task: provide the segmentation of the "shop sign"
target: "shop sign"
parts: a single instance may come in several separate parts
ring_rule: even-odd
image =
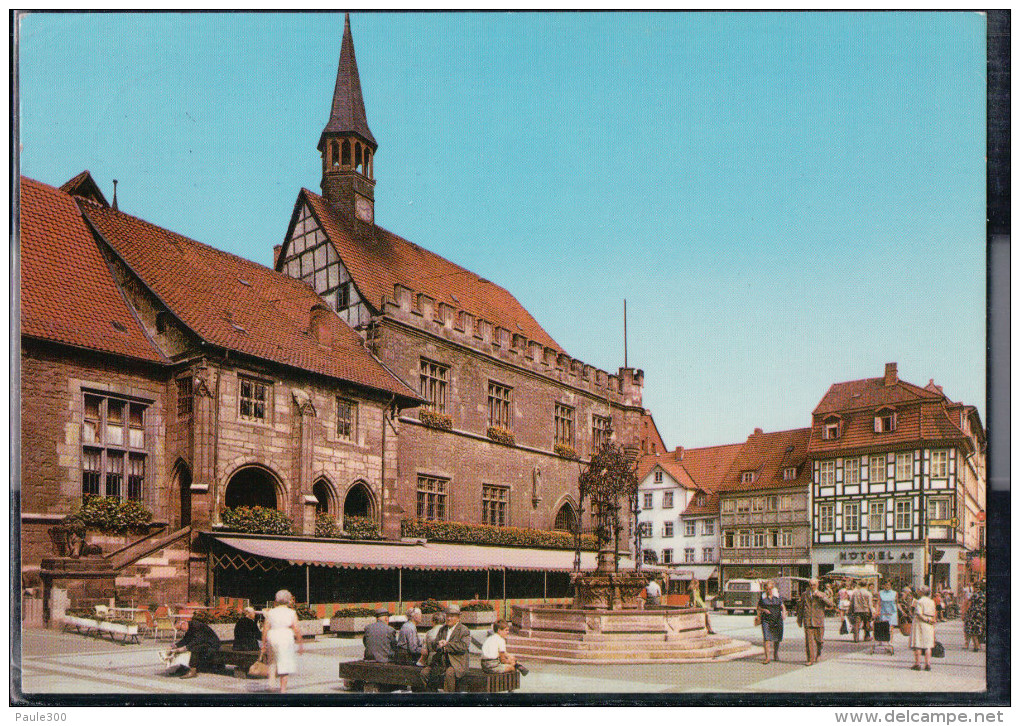
[[[902,552],[897,558],[892,551],[841,551],[839,554],[839,561],[859,562],[876,561],[884,562],[901,561],[912,561],[914,558],[914,551]]]

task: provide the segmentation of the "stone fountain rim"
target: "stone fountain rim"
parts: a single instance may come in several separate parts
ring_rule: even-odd
[[[707,608],[687,607],[660,607],[652,609],[643,609],[629,608],[613,610],[606,608],[589,607],[585,608],[578,608],[571,606],[561,606],[554,604],[511,604],[512,609],[526,610],[530,612],[542,612],[562,614],[608,615],[615,616],[633,616],[633,617],[654,615],[672,615],[708,612]]]

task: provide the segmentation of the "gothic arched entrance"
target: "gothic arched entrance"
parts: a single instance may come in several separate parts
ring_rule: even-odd
[[[267,470],[258,466],[247,466],[237,471],[230,479],[226,488],[224,500],[224,506],[232,508],[242,506],[259,506],[272,509],[277,509],[276,480],[272,474]]]

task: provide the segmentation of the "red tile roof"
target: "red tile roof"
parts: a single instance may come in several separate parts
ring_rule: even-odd
[[[301,189],[297,205],[306,201],[347,268],[359,293],[370,305],[378,310],[384,297],[390,300],[394,298],[394,286],[399,284],[499,326],[561,352],[561,348],[516,299],[505,289],[417,245],[379,227],[374,227],[373,234],[366,237],[357,237],[351,234],[343,218],[324,198],[306,189]],[[287,254],[285,249],[278,259],[283,260]]]
[[[748,437],[725,477],[723,489],[726,493],[733,492],[808,487],[812,478],[812,468],[807,461],[807,450],[811,429],[804,428],[777,432],[756,432]],[[784,469],[797,466],[797,476],[791,480],[784,479]],[[747,484],[741,480],[743,472],[753,472],[755,478]]]
[[[20,217],[21,335],[148,361],[166,360],[146,336],[118,288],[94,238],[82,218],[74,199],[66,193],[53,187],[21,176]]]
[[[922,387],[897,379],[892,385],[886,385],[883,377],[833,384],[815,409],[809,451],[813,455],[855,451],[877,450],[916,445],[920,441],[946,441],[969,440],[949,412],[959,407],[948,399],[939,387],[930,382],[928,386]],[[889,432],[876,433],[874,429],[875,416],[882,408],[890,407],[896,413],[896,429]],[[840,435],[834,439],[823,439],[823,430],[826,420],[834,416],[840,417]]]
[[[883,405],[896,405],[921,399],[934,400],[944,400],[945,396],[941,392],[929,390],[900,380],[889,386],[884,385],[884,378],[880,377],[833,384],[816,407],[813,413],[819,415],[863,408],[874,409]]]
[[[310,331],[310,310],[322,302],[308,285],[248,260],[215,249],[126,214],[93,205],[81,205],[88,221],[129,267],[183,324],[208,343],[269,361],[385,391],[415,401],[419,397],[393,375],[363,346],[361,338],[333,312],[323,317],[333,340],[329,346],[321,345]]]
[[[687,449],[683,451],[682,463],[699,487],[707,491],[714,491],[723,487],[727,473],[739,455],[744,443]]]
[[[637,476],[639,483],[643,480],[657,468],[661,468],[673,478],[681,486],[686,489],[696,489],[696,484],[673,453],[668,452],[660,455],[650,454],[642,456],[638,461]]]
[[[668,451],[659,433],[651,412],[647,410],[643,414],[641,420],[641,448],[644,453],[665,453]]]
[[[105,206],[109,206],[109,203],[87,169],[74,177],[61,186],[60,190],[74,196],[81,197]]]

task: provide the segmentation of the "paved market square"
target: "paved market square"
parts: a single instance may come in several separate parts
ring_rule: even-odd
[[[832,617],[827,621],[825,646],[819,664],[804,667],[803,631],[789,617],[778,663],[763,665],[758,658],[719,663],[610,666],[527,663],[531,674],[521,679],[520,694],[552,694],[785,693],[808,692],[980,692],[985,690],[985,652],[963,651],[962,622],[955,620],[937,625],[936,636],[946,647],[946,658],[934,659],[932,672],[910,670],[914,658],[903,635],[893,634],[894,654],[871,653],[872,642],[853,643],[849,636],[838,635],[839,621]],[[267,681],[206,672],[189,681],[165,676],[156,652],[167,646],[149,639],[139,644],[123,645],[73,633],[30,628],[23,630],[22,689],[25,694],[145,694],[185,697],[191,694],[230,694],[255,699],[268,693]],[[289,693],[335,695],[338,703],[350,698],[337,676],[337,663],[362,658],[361,639],[333,637],[327,634],[305,644],[305,653],[299,657],[299,674],[290,678]],[[715,631],[760,644],[760,632],[749,615],[711,615]],[[475,637],[484,636],[484,630],[474,630]]]

